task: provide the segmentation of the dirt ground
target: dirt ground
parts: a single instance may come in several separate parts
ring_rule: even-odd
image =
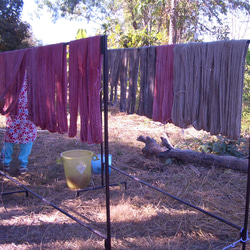
[[[23,175],[14,175],[18,166],[17,155],[19,150],[16,145],[12,165],[13,173],[10,178],[19,182],[40,196],[43,200],[30,193],[27,198],[24,192],[7,195],[2,195],[0,202],[0,249],[104,249],[104,239],[94,233],[51,206],[50,202],[102,234],[106,236],[106,203],[105,188],[98,189],[82,192],[76,198],[76,190],[69,189],[66,184],[63,165],[55,163],[62,152],[75,149],[86,149],[100,154],[100,145],[90,145],[84,144],[77,138],[69,138],[65,135],[55,134],[44,131],[39,131],[30,156],[29,172]],[[247,174],[236,171],[210,166],[203,166],[198,164],[186,164],[175,161],[167,161],[163,162],[156,158],[146,158],[142,153],[143,143],[136,140],[139,135],[154,137],[160,144],[160,137],[167,134],[174,147],[191,148],[196,147],[195,139],[211,140],[210,136],[203,131],[196,131],[191,128],[184,131],[172,125],[163,125],[141,116],[109,112],[109,152],[112,156],[112,166],[151,185],[201,208],[241,227],[244,225],[245,205]],[[240,230],[205,214],[112,169],[110,176],[110,183],[119,185],[110,187],[110,204],[112,249],[160,249],[164,250],[189,249],[195,250],[224,249],[240,239]],[[4,176],[0,176],[1,193],[23,189]],[[89,187],[98,187],[102,185],[101,175],[92,173]],[[3,122],[0,137],[3,143],[4,127]],[[235,249],[241,249],[241,243],[237,243]],[[127,182],[127,190],[122,183]],[[247,249],[250,249],[250,244],[247,242]]]

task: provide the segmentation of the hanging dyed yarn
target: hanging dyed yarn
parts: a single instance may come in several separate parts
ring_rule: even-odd
[[[175,55],[174,62],[174,99],[172,111],[172,119],[174,124],[182,128],[192,125],[198,130],[203,129],[213,134],[220,134],[228,137],[232,139],[238,139],[240,135],[241,122],[242,100],[245,61],[248,45],[247,40],[229,41],[223,41],[207,43],[192,43],[176,45],[174,51]]]
[[[77,132],[77,128],[78,106],[79,109],[81,125],[80,132],[80,138],[82,142],[87,142],[90,144],[102,142],[102,128],[101,119],[100,102],[101,80],[102,57],[100,45],[100,37],[97,36],[84,39],[82,39],[70,42],[69,47],[69,101],[70,121],[69,136],[72,137],[76,136]]]
[[[67,120],[67,80],[66,65],[67,61],[66,56],[66,47],[63,43],[38,47],[27,50],[27,60],[26,64],[27,72],[28,97],[29,111],[29,119],[42,129],[46,129],[51,132],[55,132],[64,133],[68,131]]]
[[[160,46],[156,47],[156,61],[155,84],[154,92],[153,113],[153,120],[165,123],[171,122],[171,114],[173,102],[173,74],[174,54],[174,50],[175,45],[168,45],[164,46]]]
[[[138,83],[138,79],[139,63],[139,49],[136,48],[132,48],[128,50],[128,54],[129,70],[129,87],[127,105],[127,112],[128,114],[132,114],[135,112],[136,100],[136,95]]]
[[[14,51],[0,53],[0,83],[1,97],[6,99],[4,112],[3,110],[2,115],[10,113],[13,115],[18,115],[19,111],[18,107],[19,95],[21,91],[24,80],[25,73],[26,59],[26,50],[18,50]]]
[[[154,91],[155,79],[155,70],[156,56],[156,52],[155,47],[146,47],[140,49],[140,86],[139,101],[138,105],[137,114],[147,116],[148,118],[152,118],[153,108]]]

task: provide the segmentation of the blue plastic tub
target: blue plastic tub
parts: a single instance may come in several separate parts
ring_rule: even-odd
[[[94,174],[101,174],[101,154],[97,154],[96,156],[100,159],[98,160],[92,159],[92,170]],[[112,163],[112,156],[110,153],[108,156],[108,164],[111,165]],[[105,155],[103,155],[103,162],[105,162]],[[109,166],[109,174],[111,174],[111,169]],[[105,174],[105,170],[104,168],[104,172]]]

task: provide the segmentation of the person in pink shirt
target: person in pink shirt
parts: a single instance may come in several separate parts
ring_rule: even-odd
[[[7,115],[6,120],[6,129],[4,137],[4,145],[2,151],[2,155],[1,159],[4,165],[4,168],[7,172],[10,171],[10,164],[12,160],[13,149],[15,144],[20,144],[20,151],[18,157],[20,164],[19,173],[24,173],[28,171],[27,164],[28,166],[28,158],[31,152],[32,147],[37,135],[37,129],[35,125],[32,121],[28,120],[28,112],[27,89],[27,82],[25,78],[19,98],[19,113],[16,117],[11,114]]]

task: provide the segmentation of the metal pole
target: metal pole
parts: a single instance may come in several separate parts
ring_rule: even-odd
[[[248,223],[249,207],[250,191],[249,192],[250,186],[250,137],[249,139],[249,148],[248,165],[248,170],[247,185],[246,196],[245,213],[244,228],[242,230],[241,234],[241,238],[243,241],[242,250],[245,250],[246,246],[247,237],[248,237],[247,229]],[[249,46],[250,40],[247,41],[247,42]]]
[[[110,215],[110,200],[109,179],[109,171],[108,156],[109,152],[108,143],[108,68],[107,47],[107,37],[106,35],[101,37],[103,38],[101,39],[102,43],[103,63],[103,79],[104,99],[104,131],[105,159],[105,175],[106,195],[106,216],[107,234],[107,238],[105,242],[105,248],[107,249],[111,249],[111,236]]]
[[[104,174],[102,173],[104,173],[103,169],[104,171],[103,162],[103,141],[101,144],[101,185],[104,186]],[[100,120],[101,118],[101,124],[103,124],[102,115],[102,104],[103,90],[102,90],[100,94],[100,105],[101,115]]]
[[[249,140],[249,148],[248,165],[248,173],[247,184],[246,197],[245,214],[244,227],[241,233],[241,237],[243,241],[242,250],[245,250],[246,248],[246,243],[248,236],[247,230],[248,224],[249,208],[250,190],[250,137]]]

